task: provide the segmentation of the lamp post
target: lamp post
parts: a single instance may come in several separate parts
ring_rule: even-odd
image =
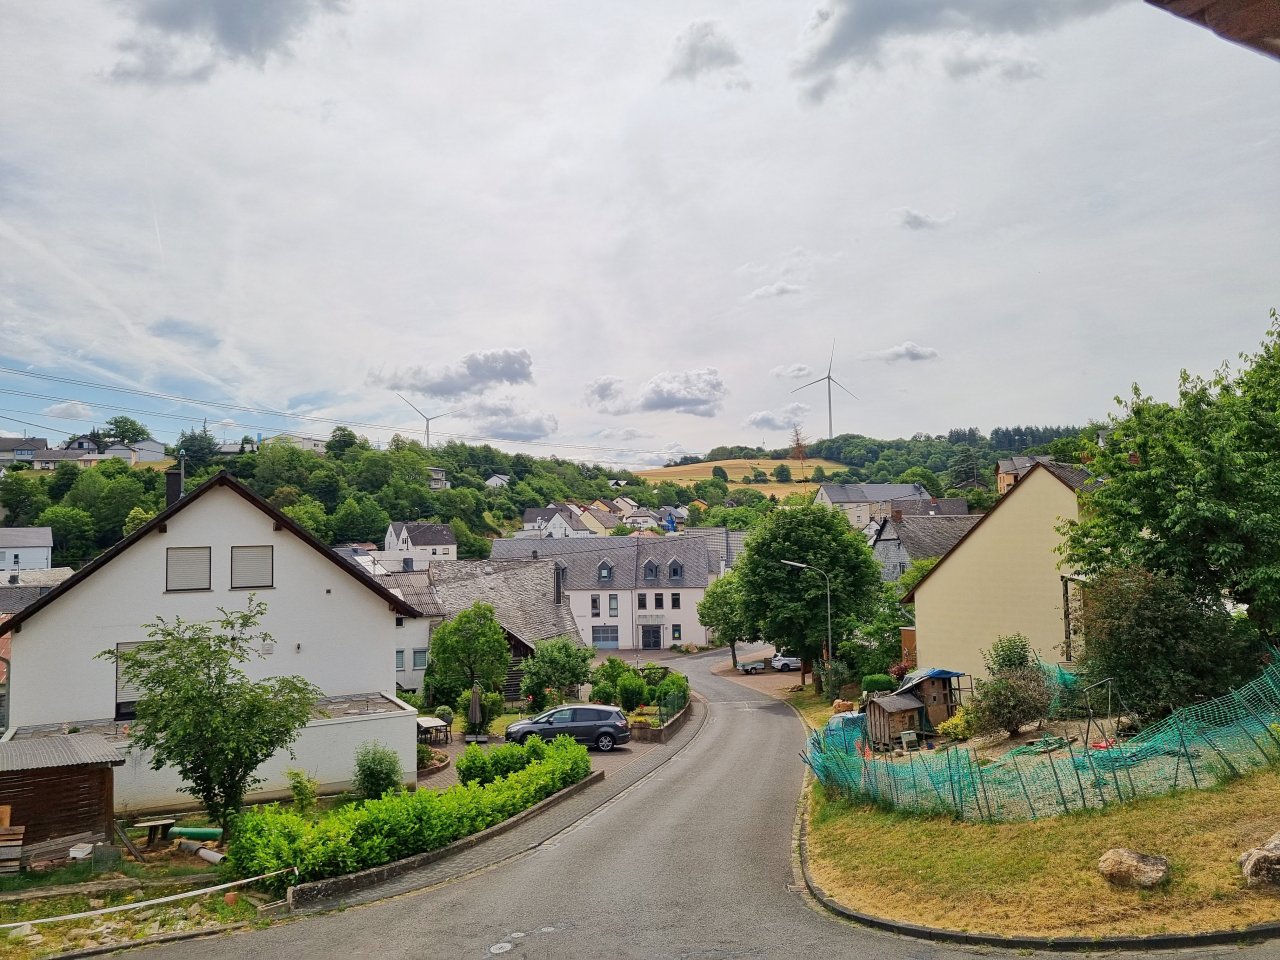
[[[829,664],[832,658],[831,643],[831,605],[830,582],[828,574],[821,569],[807,564],[789,560],[781,560],[780,563],[796,568],[813,570],[823,575],[826,586],[827,614],[826,653],[825,662]]]

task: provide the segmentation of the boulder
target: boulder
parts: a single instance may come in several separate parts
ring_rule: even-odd
[[[1261,846],[1245,851],[1238,860],[1246,882],[1247,886],[1280,885],[1280,833],[1277,833]]]
[[[850,701],[842,699],[836,699],[833,703],[832,708],[834,713],[850,712],[856,709],[856,704]]]
[[[1118,886],[1148,888],[1159,886],[1168,880],[1170,873],[1169,861],[1163,857],[1144,854],[1124,848],[1113,848],[1104,853],[1098,863],[1098,869],[1109,882]]]
[[[10,928],[8,935],[9,939],[21,939],[33,935],[34,931],[32,924],[28,923],[23,923],[16,927]]]

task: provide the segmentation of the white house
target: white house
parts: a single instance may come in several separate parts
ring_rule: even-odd
[[[0,464],[9,463],[16,461],[32,462],[36,452],[48,448],[47,438],[13,437],[0,437]]]
[[[115,457],[126,460],[132,465],[141,462],[158,462],[166,459],[164,445],[158,441],[148,439],[129,444],[121,443],[112,444],[103,452],[106,457]]]
[[[395,698],[395,653],[420,611],[308,534],[305,530],[224,472],[215,476],[9,620],[11,659],[7,740],[57,736],[70,730],[99,733],[127,748],[128,762],[114,772],[117,808],[172,810],[189,802],[172,770],[152,771],[144,751],[129,747],[128,728],[137,694],[120,680],[113,662],[95,657],[103,650],[119,650],[146,641],[146,625],[158,616],[203,622],[218,617],[218,608],[243,609],[253,594],[269,607],[259,627],[274,637],[243,668],[255,679],[295,673],[318,685],[324,697],[294,746],[295,758],[282,751],[262,766],[259,796],[286,789],[285,768],[303,768],[329,789],[340,789],[350,780],[355,749],[365,742],[382,742],[397,751],[408,783],[415,777],[416,712]]]
[[[510,483],[510,478],[508,475],[494,474],[485,481],[486,486],[490,488],[498,488],[507,487]]]
[[[697,606],[720,567],[719,559],[712,555],[706,539],[670,536],[661,538],[601,537],[586,539],[502,539],[493,542],[492,559],[553,560],[559,570],[556,598],[568,603],[580,632],[597,650],[662,649],[675,644],[706,644],[706,631],[698,621]]]
[[[326,440],[292,433],[282,433],[267,439],[265,443],[285,443],[300,449],[323,455],[326,451]],[[236,444],[237,450],[240,445]]]
[[[523,528],[517,536],[522,538],[549,539],[591,537],[596,535],[573,510],[564,505],[552,503],[547,508],[529,508],[524,511],[522,522]]]
[[[47,570],[51,568],[52,538],[52,529],[48,527],[10,527],[0,529],[0,572],[28,570]]]
[[[457,537],[450,524],[416,522],[392,522],[389,526],[384,538],[384,550],[371,552],[374,558],[380,562],[390,571],[410,570],[423,567],[432,560],[457,560]]]

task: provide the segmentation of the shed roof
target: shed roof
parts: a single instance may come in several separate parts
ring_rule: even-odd
[[[98,766],[119,766],[125,764],[125,757],[120,753],[100,735],[84,733],[13,741],[0,743],[0,772],[14,772],[57,767]]]
[[[52,548],[52,531],[51,527],[12,527],[0,528],[0,548],[12,549],[17,548]]]
[[[832,504],[849,503],[874,503],[908,499],[930,499],[931,495],[921,484],[899,483],[873,483],[829,484],[823,483],[820,487]]]
[[[896,693],[884,696],[871,698],[868,702],[868,710],[873,704],[890,713],[896,713],[920,709],[924,707],[923,703],[915,697],[909,694],[900,694]]]
[[[888,529],[895,532],[902,547],[912,560],[933,557],[940,557],[948,551],[981,519],[981,514],[960,516],[909,516],[887,522]]]

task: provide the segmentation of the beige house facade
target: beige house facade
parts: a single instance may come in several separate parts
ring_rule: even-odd
[[[903,601],[915,604],[917,664],[959,671],[977,677],[987,676],[981,653],[999,636],[1017,633],[1027,636],[1040,658],[1049,664],[1070,662],[1063,643],[1069,638],[1070,622],[1068,595],[1074,579],[1057,551],[1063,539],[1056,529],[1062,521],[1079,519],[1078,492],[1091,481],[1084,469],[1058,464],[1037,464],[950,550]]]

